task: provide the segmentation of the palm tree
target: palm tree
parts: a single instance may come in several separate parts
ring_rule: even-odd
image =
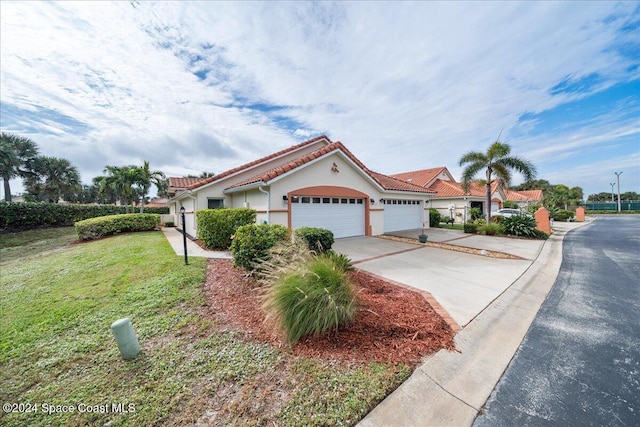
[[[138,168],[137,179],[137,184],[141,190],[142,202],[140,206],[140,213],[142,213],[144,208],[144,200],[147,196],[151,185],[155,185],[159,192],[162,191],[166,183],[166,177],[164,173],[160,171],[151,171],[150,166],[148,161],[144,161],[143,166]]]
[[[38,156],[33,159],[31,166],[31,174],[25,178],[24,183],[28,193],[29,198],[37,200],[56,203],[66,194],[72,193],[76,195],[80,187],[80,175],[76,167],[71,164],[68,159],[44,156]]]
[[[489,148],[486,153],[470,151],[462,156],[459,162],[459,166],[465,166],[462,176],[462,186],[465,192],[469,191],[470,184],[474,177],[481,171],[485,170],[486,182],[486,219],[490,223],[491,215],[491,183],[494,176],[501,179],[504,186],[509,187],[511,180],[511,170],[515,170],[523,175],[528,182],[535,178],[536,170],[535,166],[530,162],[515,156],[509,156],[511,148],[508,144],[496,141]]]
[[[121,203],[124,203],[126,208],[126,212],[129,213],[129,204],[132,200],[134,190],[133,189],[134,185],[139,182],[139,176],[140,174],[136,166],[124,166],[120,167],[106,165],[104,171],[107,174],[101,182],[102,186],[109,188],[114,191]]]
[[[17,177],[26,177],[28,169],[28,165],[38,154],[37,144],[28,138],[2,132],[0,135],[0,175],[4,182],[5,202],[11,202],[10,180]]]

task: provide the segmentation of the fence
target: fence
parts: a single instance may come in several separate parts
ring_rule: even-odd
[[[617,211],[618,208],[617,201],[615,202],[594,202],[596,203],[586,202],[585,206],[587,210]],[[621,201],[621,211],[636,211],[640,210],[640,201]]]

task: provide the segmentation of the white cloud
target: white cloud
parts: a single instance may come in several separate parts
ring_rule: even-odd
[[[484,149],[504,127],[506,136],[522,114],[543,112],[588,93],[550,95],[551,88],[566,80],[576,81],[596,73],[602,79],[592,91],[638,77],[638,71],[629,71],[633,59],[621,56],[612,47],[620,37],[632,38],[618,31],[637,8],[633,3],[511,2],[500,3],[292,2],[277,3],[215,2],[108,3],[102,2],[3,2],[1,33],[1,103],[33,112],[40,105],[74,121],[66,127],[49,119],[34,123],[30,117],[2,123],[3,130],[19,132],[27,130],[46,154],[64,153],[79,167],[86,182],[106,164],[126,164],[153,158],[152,167],[172,171],[224,170],[323,131],[344,143],[371,168],[388,173],[447,164],[457,174],[456,161],[464,151]],[[628,120],[586,124],[582,130],[546,135],[543,143],[534,134],[510,141],[517,153],[542,161],[565,158],[586,145],[596,148],[620,138],[620,132],[637,132],[638,124]],[[280,114],[292,122],[286,128],[276,122],[269,106],[283,107]],[[77,132],[67,130],[76,123],[87,126]],[[537,129],[533,119],[528,129]]]

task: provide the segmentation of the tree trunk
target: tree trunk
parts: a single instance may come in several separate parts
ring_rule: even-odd
[[[488,224],[489,223],[491,222],[491,184],[492,168],[488,166],[486,174],[486,214],[485,218]]]
[[[7,177],[3,177],[4,184],[5,200],[7,202],[11,202],[11,193],[9,180]]]

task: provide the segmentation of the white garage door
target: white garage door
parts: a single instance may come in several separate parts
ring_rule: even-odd
[[[415,200],[385,200],[384,213],[384,233],[389,232],[422,228],[422,202]]]
[[[331,230],[336,238],[357,236],[361,236],[365,234],[365,216],[364,199],[350,198],[320,197],[301,196],[299,197],[291,197],[292,215],[292,224],[293,230],[304,226],[319,227]]]

